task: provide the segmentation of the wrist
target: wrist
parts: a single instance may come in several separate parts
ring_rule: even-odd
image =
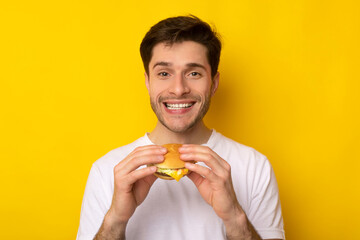
[[[241,229],[246,225],[246,221],[247,221],[246,215],[242,209],[237,208],[233,211],[233,215],[229,218],[225,220],[224,221],[225,228],[226,230],[226,234],[229,240],[230,239],[237,239],[234,237],[241,235]]]
[[[224,221],[224,223],[226,230],[226,235],[228,240],[246,240],[261,239],[248,219],[245,213],[239,205],[234,212],[234,213],[233,217],[228,219],[229,220]]]
[[[125,232],[127,224],[127,221],[123,221],[114,216],[110,210],[109,210],[105,216],[102,224],[95,238],[95,240],[101,239],[102,240],[124,240],[125,238]]]
[[[110,208],[106,214],[104,218],[104,223],[106,220],[107,225],[122,226],[126,226],[128,222],[129,219],[125,218],[122,218],[118,216],[112,208]]]

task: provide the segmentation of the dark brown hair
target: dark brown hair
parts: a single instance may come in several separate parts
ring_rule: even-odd
[[[211,74],[213,78],[217,72],[220,58],[221,44],[218,34],[211,28],[209,24],[192,15],[188,16],[183,16],[168,18],[161,21],[154,25],[146,34],[140,46],[140,52],[146,73],[149,74],[149,64],[152,57],[152,51],[155,45],[163,42],[170,45],[184,41],[193,41],[204,45],[207,49],[207,55],[208,61],[211,67]]]

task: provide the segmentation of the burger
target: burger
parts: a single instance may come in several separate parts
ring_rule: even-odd
[[[178,152],[178,148],[181,147],[181,144],[166,144],[162,146],[166,148],[167,148],[168,152],[165,155],[165,159],[162,163],[156,164],[152,164],[152,165],[157,167],[157,171],[153,174],[159,178],[167,180],[171,180],[176,179],[174,180],[179,181],[183,176],[187,175],[190,171],[190,170],[185,168],[185,162],[181,160],[180,159],[180,153]],[[196,162],[192,161],[190,162],[194,163]]]

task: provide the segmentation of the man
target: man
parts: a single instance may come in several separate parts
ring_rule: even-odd
[[[152,27],[143,40],[140,49],[145,69],[146,84],[150,97],[151,105],[158,119],[154,130],[130,144],[112,151],[94,163],[90,172],[83,200],[78,236],[78,240],[89,239],[154,239],[158,240],[165,239],[284,239],[283,225],[277,185],[273,171],[267,159],[255,150],[235,142],[206,127],[203,118],[209,107],[211,98],[216,91],[219,81],[218,65],[220,56],[221,44],[217,37],[208,24],[192,16],[165,19]],[[192,172],[178,182],[158,179],[153,175],[157,167],[147,165],[163,162],[166,149],[160,145],[167,143],[179,143],[184,145],[179,149],[181,159],[186,162],[185,166]],[[198,164],[189,163],[194,159]]]

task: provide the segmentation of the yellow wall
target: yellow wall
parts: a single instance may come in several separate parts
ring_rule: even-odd
[[[142,65],[138,50],[142,37],[151,25],[166,17],[191,13],[216,25],[223,37],[224,47],[220,68],[221,76],[220,88],[213,100],[212,107],[206,119],[209,126],[238,141],[256,148],[269,157],[278,178],[287,239],[360,239],[359,147],[360,143],[359,50],[360,34],[359,4],[356,0],[328,1],[295,0],[225,1],[194,0],[172,1],[84,1],[15,1],[0,2],[0,157],[1,161],[0,174],[1,190],[0,219],[1,239],[75,239],[78,225],[81,201],[91,163],[110,150],[134,140],[153,128],[156,120],[149,106],[144,82]]]

